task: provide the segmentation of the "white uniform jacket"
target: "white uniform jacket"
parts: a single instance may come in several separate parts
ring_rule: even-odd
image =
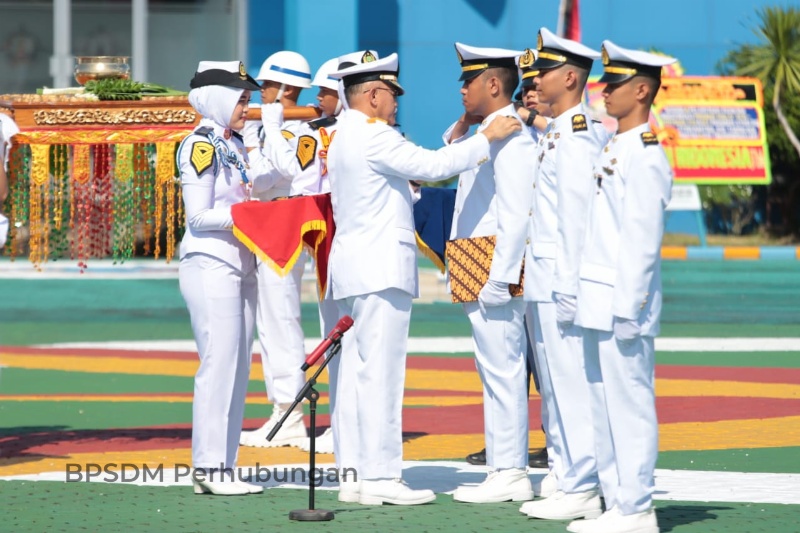
[[[285,132],[268,124],[264,129],[265,140],[264,152],[275,168],[277,172],[291,180],[290,196],[321,194],[330,192],[327,174],[327,151],[334,136],[337,124],[337,117],[326,117],[298,125],[295,138],[287,140]]]
[[[563,113],[552,121],[539,139],[536,157],[537,165],[533,187],[532,215],[529,219],[529,242],[526,252],[524,297],[526,301],[552,302],[554,292],[572,296],[577,295],[578,273],[581,249],[584,239],[591,197],[594,193],[592,182],[592,165],[604,143],[605,139],[600,130],[594,126],[585,107],[581,103]]]
[[[224,129],[207,119],[203,119],[197,129],[183,140],[178,151],[178,158],[186,216],[186,230],[180,246],[180,258],[190,253],[203,253],[220,259],[239,269],[253,261],[253,255],[232,233],[233,222],[231,212],[232,205],[246,200],[246,191],[240,171],[233,166],[223,166],[208,135],[197,132],[210,131],[230,151],[237,154],[244,164],[247,160],[246,151],[240,137],[234,136],[226,140],[223,136]]]
[[[269,139],[266,135],[266,130],[262,129],[258,135],[262,146],[249,152],[250,162],[250,174],[253,185],[253,197],[263,201],[267,201],[280,197],[289,196],[294,175],[285,168],[281,168],[271,156],[271,149],[270,142],[276,143],[277,139]],[[303,125],[301,121],[292,120],[283,123],[279,132],[280,137],[277,146],[281,148],[288,143],[292,153],[296,150],[300,130]]]
[[[521,131],[490,145],[491,163],[462,172],[459,179],[450,238],[453,239],[497,235],[497,240],[489,276],[490,280],[507,283],[518,283],[525,250],[533,180],[536,145],[528,132]],[[512,104],[489,115],[477,128],[476,135],[497,115],[517,116]],[[469,137],[465,136],[452,142],[459,143]],[[446,141],[455,124],[445,134]]]
[[[594,166],[595,190],[581,261],[576,323],[584,327],[605,331],[612,331],[614,315],[628,320],[639,319],[643,335],[657,336],[662,302],[660,268],[660,250],[664,227],[664,211],[671,198],[672,172],[665,154],[648,124],[643,125],[613,137],[601,153]]]
[[[329,261],[329,290],[335,300],[372,293],[391,288],[399,289],[418,297],[418,276],[416,260],[416,245],[411,193],[408,180],[439,181],[489,161],[489,143],[483,134],[436,151],[426,150],[408,141],[396,129],[377,119],[371,119],[359,111],[350,108],[339,115],[336,142],[331,145],[328,156],[332,201],[336,230]]]

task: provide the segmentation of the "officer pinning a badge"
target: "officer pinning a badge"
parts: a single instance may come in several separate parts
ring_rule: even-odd
[[[526,320],[536,344],[535,349],[540,376],[540,389],[547,413],[546,432],[553,445],[553,462],[551,470],[541,487],[552,485],[555,477],[556,492],[544,499],[523,504],[520,511],[533,518],[560,520],[599,516],[601,512],[591,418],[586,406],[589,400],[589,386],[583,367],[583,344],[580,328],[574,325],[580,256],[587,224],[589,204],[594,191],[592,177],[593,163],[605,141],[590,122],[588,112],[582,102],[584,87],[594,60],[600,57],[599,53],[577,42],[556,36],[544,27],[538,33],[537,58],[531,67],[540,71],[534,78],[540,101],[549,105],[555,117],[539,140],[525,267],[526,286],[524,297],[529,303]]]
[[[263,491],[262,487],[243,483],[235,473],[239,436],[242,426],[246,392],[249,378],[257,291],[255,256],[233,235],[232,205],[249,199],[250,182],[247,173],[247,155],[241,137],[234,131],[243,128],[251,91],[258,90],[258,85],[239,62],[201,61],[190,85],[189,102],[202,118],[198,127],[181,142],[178,157],[186,219],[186,231],[180,246],[179,285],[187,305],[200,361],[194,384],[192,442],[193,479],[195,492],[223,495],[241,495]]]
[[[398,80],[398,54],[379,59],[366,50],[358,62],[331,75],[341,81],[348,110],[339,118],[336,138],[328,150],[328,166],[336,231],[329,260],[329,288],[342,313],[354,317],[353,331],[343,338],[336,405],[332,416],[337,465],[355,466],[359,480],[341,480],[339,500],[371,505],[383,504],[414,505],[434,501],[435,495],[431,490],[413,490],[402,482],[402,408],[408,333],[412,299],[418,296],[417,251],[409,180],[440,181],[490,160],[490,144],[522,129],[518,118],[497,117],[480,134],[433,152],[412,144],[395,128],[398,98],[405,93]],[[342,406],[353,406],[356,416],[342,416]]]
[[[454,240],[495,236],[495,245],[490,264],[481,265],[490,272],[476,299],[462,304],[472,328],[477,369],[483,383],[486,457],[490,472],[485,481],[477,486],[459,486],[453,495],[454,501],[485,503],[529,500],[533,498],[531,483],[527,476],[528,450],[528,410],[525,362],[527,351],[524,321],[525,302],[520,295],[512,296],[511,285],[519,285],[526,244],[528,213],[531,201],[536,145],[530,135],[522,131],[523,126],[514,109],[512,98],[519,81],[516,60],[524,52],[492,48],[481,48],[455,43],[461,69],[461,94],[465,112],[443,135],[447,144],[457,146],[482,133],[496,117],[512,117],[519,122],[520,131],[504,139],[493,142],[490,147],[491,161],[460,173],[450,238]],[[478,124],[475,135],[468,135],[469,124]]]
[[[305,382],[305,376],[300,368],[305,359],[304,337],[301,325],[301,284],[307,256],[304,251],[292,269],[286,276],[282,276],[258,259],[258,303],[256,324],[260,344],[263,373],[267,395],[272,405],[272,415],[259,429],[242,432],[240,443],[245,446],[264,447],[301,446],[309,440],[301,409],[294,409],[273,439],[267,442],[266,437],[290,406]],[[256,198],[263,201],[289,196],[294,179],[302,169],[308,168],[315,156],[315,138],[299,133],[304,124],[300,121],[283,121],[283,106],[296,106],[302,90],[311,87],[311,72],[307,60],[298,53],[291,51],[280,51],[271,55],[264,61],[255,79],[262,80],[261,93],[262,141],[252,135],[253,126],[249,126],[245,137],[252,163],[253,191]],[[299,162],[295,160],[295,155],[304,158]]]
[[[653,508],[654,472],[658,449],[658,433],[654,388],[654,337],[658,334],[662,299],[660,269],[660,252],[665,220],[665,209],[671,198],[672,173],[665,153],[649,126],[650,110],[659,88],[662,67],[674,62],[674,58],[623,48],[607,40],[602,45],[604,73],[600,81],[607,83],[602,93],[608,115],[618,120],[618,130],[594,163],[595,189],[581,262],[577,304],[576,323],[584,328],[586,371],[591,384],[591,406],[600,482],[605,498],[606,512],[597,520],[575,522],[567,529],[587,533],[657,533],[659,529]]]

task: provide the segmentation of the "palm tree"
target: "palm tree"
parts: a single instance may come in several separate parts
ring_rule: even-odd
[[[800,141],[790,125],[781,107],[781,94],[784,90],[794,94],[800,94],[800,9],[793,7],[764,7],[757,13],[761,23],[754,30],[762,42],[756,45],[746,45],[739,50],[745,57],[740,57],[737,62],[739,67],[736,71],[737,75],[757,77],[765,87],[774,86],[772,103],[780,125],[800,157]]]

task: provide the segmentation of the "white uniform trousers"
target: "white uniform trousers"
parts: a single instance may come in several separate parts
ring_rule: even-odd
[[[539,359],[536,354],[535,320],[534,311],[535,304],[526,303],[525,312],[525,325],[527,329],[526,335],[529,348],[527,351],[528,363],[535,373],[536,379],[539,384],[537,388],[540,398],[540,413],[542,428],[545,434],[545,444],[548,454],[548,466],[552,471],[555,454],[553,448],[552,440],[547,430],[549,424],[547,403],[541,390],[540,377],[542,371],[539,366]],[[530,397],[530,383],[529,385],[529,399]]]
[[[261,360],[268,399],[273,403],[292,403],[305,382],[305,376],[300,367],[305,361],[304,337],[301,324],[301,284],[307,255],[304,250],[292,270],[283,278],[263,262],[258,261],[258,300],[256,324],[261,350]]]
[[[355,468],[359,480],[386,479],[400,478],[402,474],[402,410],[407,354],[407,345],[412,299],[410,294],[399,289],[389,288],[378,292],[337,300],[342,315],[347,314],[353,318],[354,326],[343,338],[336,404],[333,419],[335,454],[338,469]]]
[[[483,385],[484,419],[486,454],[486,465],[493,469],[524,468],[528,465],[528,400],[525,358],[527,353],[524,320],[525,302],[520,298],[516,298],[501,306],[487,306],[484,314],[477,302],[463,303],[464,310],[471,323],[477,369]]]
[[[256,304],[257,283],[254,261],[249,272],[243,272],[216,258],[201,253],[189,253],[181,259],[179,269],[180,290],[187,304],[200,361],[194,384],[192,439],[192,459],[194,468],[234,468],[236,464],[252,355],[253,330]]]
[[[658,451],[658,427],[655,404],[654,381],[654,337],[641,336],[629,347],[620,347],[611,332],[584,329],[586,369],[590,384],[592,412],[599,477],[607,507],[617,506],[623,516],[645,511],[651,507],[654,488],[654,472]]]
[[[589,387],[584,366],[582,328],[573,325],[562,335],[557,326],[555,302],[536,302],[534,316],[536,351],[541,372],[539,376],[541,393],[548,409],[548,425],[545,430],[551,439],[554,454],[553,465],[560,490],[566,493],[584,492],[598,486],[591,412],[587,407],[589,400]]]

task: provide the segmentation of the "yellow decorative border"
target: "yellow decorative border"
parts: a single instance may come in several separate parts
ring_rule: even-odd
[[[36,143],[47,144],[101,144],[136,143],[179,142],[191,132],[191,127],[177,129],[169,128],[136,129],[112,131],[107,129],[87,130],[65,130],[29,131],[17,133],[14,137],[14,142],[18,144],[23,143],[32,144]]]
[[[307,232],[318,230],[321,232],[317,235],[314,245],[314,256],[316,262],[318,249],[327,234],[327,223],[323,220],[311,220],[304,223],[300,229],[300,243],[294,251],[284,267],[281,267],[260,248],[236,226],[234,224],[233,231],[234,235],[252,252],[264,263],[279,276],[284,277],[292,270],[301,254],[304,244],[303,237]],[[319,290],[320,301],[324,298],[327,280],[323,280],[317,279],[317,286]]]

